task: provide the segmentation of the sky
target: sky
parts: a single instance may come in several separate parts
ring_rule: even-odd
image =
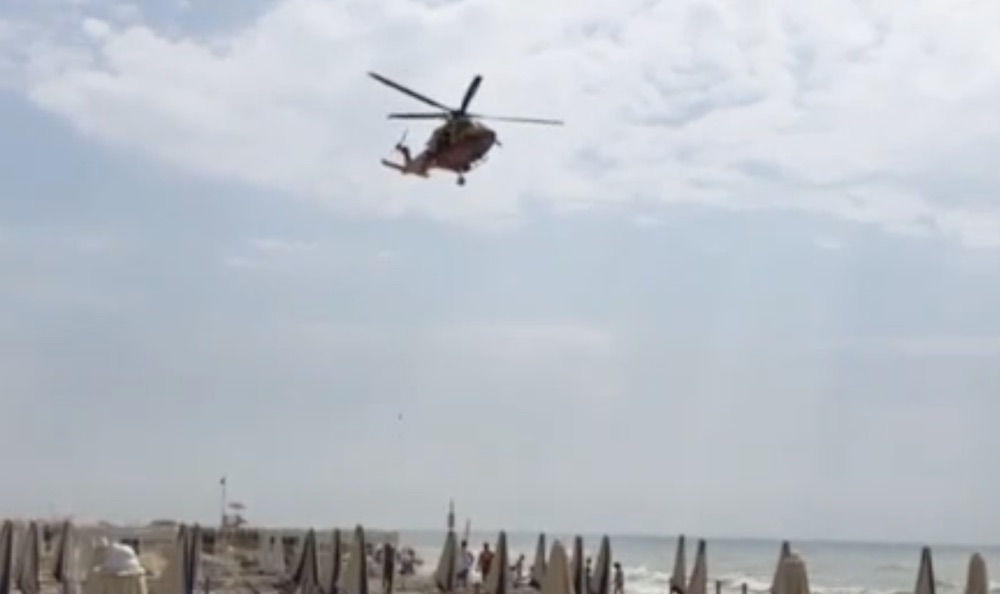
[[[996,543],[1000,528],[1000,431],[1000,168],[1000,45],[992,42],[1000,4],[983,0],[870,1],[558,0],[516,6],[502,0],[160,0],[7,0],[0,4],[0,460],[15,488],[0,493],[2,513],[138,521],[167,516],[209,522],[218,517],[221,475],[252,521],[272,525],[439,527],[450,498],[480,526],[498,528]],[[365,77],[372,69],[448,103],[457,103],[474,73],[485,77],[473,109],[486,113],[565,118],[566,127],[497,125],[502,144],[461,189],[450,174],[405,178],[377,165],[406,127],[383,116],[419,105]],[[408,138],[420,143],[431,128],[417,122]]]

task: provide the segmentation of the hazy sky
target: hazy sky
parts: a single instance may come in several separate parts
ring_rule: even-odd
[[[507,0],[286,0],[200,0],[129,3],[103,0],[7,0],[0,3],[0,440],[6,485],[0,498],[3,514],[64,512],[129,520],[171,515],[206,521],[216,517],[221,474],[255,521],[273,524],[437,526],[451,496],[480,526],[765,536],[995,541],[1000,530],[1000,167],[1000,45],[994,42],[1000,3],[979,1],[711,0],[553,0],[515,5]],[[567,119],[567,128],[500,125],[504,147],[460,189],[447,174],[424,181],[400,177],[377,166],[404,128],[383,114],[420,106],[364,77],[372,68],[452,104],[475,72],[485,75],[476,110]],[[409,136],[421,142],[430,127],[417,123]]]

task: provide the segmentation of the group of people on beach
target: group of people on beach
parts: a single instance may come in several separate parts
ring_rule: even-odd
[[[420,563],[412,548],[404,547],[398,550],[387,542],[381,547],[374,547],[369,543],[366,550],[369,563],[369,572],[382,575],[384,594],[391,594],[397,573],[402,576],[411,575],[416,572],[416,565]],[[469,548],[467,541],[462,540],[456,578],[456,587],[466,589],[472,586],[478,588],[479,582],[489,575],[496,556],[489,543],[484,543],[477,557]],[[511,573],[514,587],[529,587],[540,590],[541,585],[532,578],[534,571],[533,566],[525,572],[525,557],[522,553],[508,569]],[[624,575],[620,562],[613,562],[612,594],[624,594]],[[585,560],[585,579],[589,591],[576,594],[597,594],[593,583],[591,558]],[[476,573],[481,580],[473,579]]]
[[[488,543],[484,542],[478,557],[469,549],[467,541],[462,540],[461,545],[459,565],[457,576],[457,586],[467,589],[472,581],[474,567],[483,579],[488,575],[495,558],[495,554]],[[539,590],[542,585],[535,582],[531,577],[534,573],[532,566],[525,574],[525,555],[521,554],[513,565],[508,568],[513,577],[513,586],[518,587],[529,586]],[[624,575],[620,562],[613,562],[612,594],[624,594]],[[592,566],[591,559],[587,558],[585,562],[586,583],[592,586]],[[589,592],[582,592],[576,594],[593,594]]]

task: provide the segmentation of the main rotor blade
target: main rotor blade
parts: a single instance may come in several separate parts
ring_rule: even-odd
[[[450,113],[393,113],[388,115],[388,119],[447,119],[450,117]]]
[[[385,85],[424,103],[448,112],[452,112],[452,109],[438,102],[397,83],[374,72],[368,72],[369,76]]]
[[[471,118],[486,120],[510,122],[513,123],[523,123],[549,125],[555,125],[559,126],[564,125],[564,122],[560,120],[533,118],[518,117],[498,116],[475,114],[466,114]]]
[[[470,84],[466,92],[460,107],[458,111],[463,114],[465,113],[472,100],[478,91],[483,79],[481,75],[476,75]]]

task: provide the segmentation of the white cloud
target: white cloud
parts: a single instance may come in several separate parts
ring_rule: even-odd
[[[345,270],[350,268],[371,270],[382,269],[401,262],[401,255],[391,250],[372,245],[347,244],[343,242],[294,239],[288,238],[266,237],[252,239],[248,241],[237,250],[222,257],[222,262],[226,267],[248,270],[297,270],[301,273],[326,275],[335,270]]]
[[[982,42],[1000,19],[1000,5],[968,1],[849,3],[827,0],[805,5],[787,0],[758,0],[750,3],[553,0],[542,10],[514,10],[501,0],[472,0],[439,6],[408,0],[372,4],[360,1],[285,0],[240,30],[204,37],[169,35],[150,26],[110,26],[85,40],[41,36],[30,52],[19,53],[10,46],[16,36],[0,35],[7,56],[16,55],[26,95],[88,135],[200,173],[271,189],[349,212],[393,216],[410,211],[451,220],[508,219],[518,213],[521,199],[544,200],[559,210],[643,201],[705,203],[728,209],[778,208],[814,211],[907,233],[945,235],[973,245],[1000,245],[1000,210],[984,201],[971,205],[966,198],[1000,186],[1000,175],[983,155],[1000,150],[1000,49]],[[459,191],[447,179],[423,182],[391,176],[376,164],[400,131],[383,120],[384,111],[418,106],[363,77],[366,69],[381,71],[447,102],[455,102],[474,72],[487,77],[475,107],[481,111],[565,117],[565,130],[499,125],[505,147]],[[928,175],[942,181],[946,195],[921,183]],[[972,178],[980,188],[961,189]]]
[[[825,251],[842,251],[845,247],[844,242],[835,238],[829,237],[819,237],[814,240],[815,247]]]
[[[1000,358],[1000,336],[904,336],[889,338],[872,338],[855,341],[853,347],[864,351],[882,352],[891,351],[907,357],[922,358],[948,357],[960,359],[991,358]]]

